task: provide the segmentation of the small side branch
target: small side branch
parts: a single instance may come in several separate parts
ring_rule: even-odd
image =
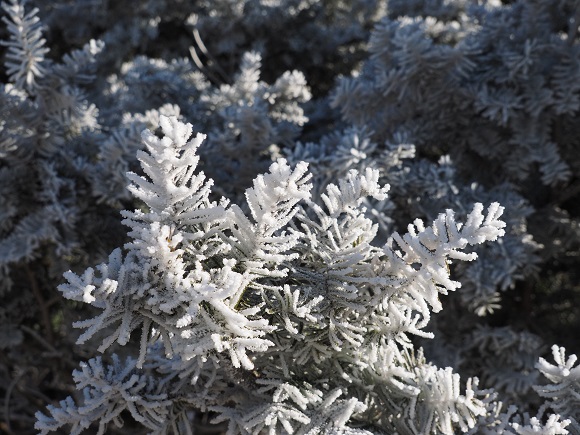
[[[38,305],[40,312],[42,325],[45,332],[46,339],[51,345],[54,341],[50,316],[47,305],[43,297],[35,277],[33,273],[28,264],[26,264],[25,267],[32,291]]]

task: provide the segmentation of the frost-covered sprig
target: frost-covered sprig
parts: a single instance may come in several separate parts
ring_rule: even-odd
[[[231,228],[234,238],[233,244],[243,260],[242,266],[245,272],[253,275],[270,276],[286,276],[286,270],[275,271],[283,264],[290,262],[298,257],[298,252],[289,253],[298,241],[299,233],[288,233],[285,229],[298,210],[296,206],[301,200],[309,199],[311,186],[308,182],[310,176],[307,172],[307,164],[302,162],[293,170],[284,159],[280,159],[271,165],[268,173],[256,177],[251,188],[247,189],[245,195],[251,216],[255,223],[250,222],[240,208],[233,204],[231,208],[232,213],[231,218],[235,223]]]
[[[112,325],[117,325],[116,330],[103,341],[99,350],[103,351],[113,343],[126,344],[133,330],[142,327],[142,333],[139,366],[144,362],[147,342],[161,334],[168,355],[177,354],[185,360],[214,351],[228,351],[235,366],[242,364],[249,369],[252,365],[246,354],[246,349],[262,350],[272,343],[261,338],[269,327],[266,320],[247,318],[255,316],[256,310],[236,310],[235,305],[250,280],[234,270],[236,260],[223,257],[231,248],[222,232],[226,227],[225,203],[218,205],[209,200],[211,182],[206,181],[203,173],[194,173],[199,159],[195,152],[204,137],[199,135],[189,141],[193,127],[162,116],[160,121],[165,137],[160,139],[146,130],[142,135],[148,151],[139,152],[139,158],[147,178],[130,173],[131,192],[147,206],[147,211],[123,212],[133,241],[126,245],[127,254],[123,255],[120,250],[114,251],[109,258],[109,263],[99,266],[97,277],[91,267],[80,277],[71,272],[65,274],[68,282],[59,288],[67,298],[85,301],[102,309],[101,315],[75,324],[87,330],[78,340],[83,343],[100,329]],[[208,262],[217,268],[208,268],[203,265]],[[158,332],[152,333],[152,325]]]
[[[566,358],[565,349],[554,344],[552,348],[553,357],[557,365],[552,364],[541,357],[535,367],[552,383],[546,385],[536,386],[535,389],[541,397],[546,400],[545,406],[550,408],[570,421],[569,429],[572,434],[580,434],[580,366],[576,365],[577,357],[574,353]]]
[[[107,335],[98,350],[104,351],[114,343],[127,345],[134,330],[141,329],[139,356],[134,362],[135,371],[150,369],[163,376],[161,392],[171,391],[171,400],[218,413],[217,422],[228,421],[230,433],[368,433],[355,427],[374,414],[379,431],[404,428],[410,432],[436,430],[449,435],[454,429],[469,430],[486,411],[492,395],[477,390],[476,380],[469,381],[462,394],[457,373],[430,365],[416,356],[408,335],[430,336],[423,329],[429,321],[429,312],[441,310],[439,295],[458,288],[447,266],[449,260],[473,260],[476,254],[463,252],[467,248],[503,235],[502,208],[493,203],[485,216],[479,203],[461,224],[449,210],[428,227],[417,219],[404,236],[395,233],[382,248],[375,240],[378,226],[365,211],[366,199],[385,200],[388,187],[380,184],[378,169],[352,170],[336,183],[327,185],[318,205],[312,197],[306,162],[291,168],[283,158],[272,164],[268,172],[257,177],[246,193],[248,217],[237,204],[210,201],[211,182],[197,168],[201,134],[192,138],[192,126],[171,118],[160,116],[161,138],[145,130],[142,137],[147,150],[138,152],[144,175],[129,173],[131,193],[143,203],[142,209],[123,213],[132,241],[112,252],[107,262],[80,275],[68,271],[59,290],[69,299],[85,302],[101,311],[97,316],[74,324],[86,330],[78,340],[83,343],[99,332]],[[62,405],[67,411],[50,408],[54,419],[41,417],[43,429],[76,423],[84,405],[75,406],[70,400]],[[130,408],[131,398],[120,395],[118,400]],[[109,421],[100,414],[92,417],[104,425]],[[159,412],[169,412],[164,403]]]
[[[116,123],[115,117],[123,117],[122,127],[130,124],[127,114],[160,109],[167,100],[178,106],[183,117],[194,120],[194,130],[207,132],[206,145],[199,151],[205,162],[204,171],[218,182],[216,188],[230,197],[242,198],[245,190],[257,175],[266,171],[274,159],[278,147],[289,146],[299,134],[304,124],[308,121],[303,106],[311,97],[304,75],[297,70],[287,71],[276,77],[272,83],[267,83],[261,76],[262,63],[260,53],[250,51],[242,57],[238,72],[230,83],[216,84],[207,80],[192,61],[187,59],[164,60],[139,56],[123,64],[119,73],[108,78],[106,119]],[[124,179],[123,165],[118,164],[119,157],[107,153],[102,156],[107,169],[115,178]],[[122,160],[131,164],[134,160],[134,155],[124,151]],[[156,127],[156,125],[140,125],[138,129]],[[103,146],[109,148],[110,144],[104,142]],[[122,190],[117,182],[117,189]]]
[[[267,429],[269,433],[302,434],[336,434],[369,435],[373,432],[352,428],[348,424],[351,417],[366,410],[366,405],[356,398],[342,398],[346,391],[339,388],[329,391],[322,391],[309,385],[299,388],[289,383],[266,380],[258,383],[266,386],[259,389],[260,393],[273,391],[272,403],[241,403],[235,408],[221,406],[211,408],[219,415],[212,421],[217,422],[228,421],[228,435],[241,434],[258,434]]]
[[[484,435],[494,435],[498,434],[507,435],[565,435],[571,433],[566,429],[570,424],[570,420],[564,419],[560,416],[556,414],[550,414],[546,419],[539,416],[531,417],[525,413],[523,416],[517,415],[517,407],[513,405],[503,412],[501,411],[503,404],[497,401],[486,415],[480,418],[479,423],[476,427],[467,433],[471,435],[479,434]]]
[[[378,346],[372,346],[368,359],[369,365],[353,376],[354,383],[358,383],[362,378],[369,387],[370,392],[366,399],[368,409],[362,420],[370,420],[387,433],[417,434],[430,433],[450,434],[469,431],[477,427],[485,427],[479,420],[490,413],[495,404],[496,394],[491,390],[479,390],[478,378],[468,378],[465,383],[461,382],[459,374],[453,372],[450,367],[439,368],[425,361],[422,350],[416,351],[408,349],[399,350],[395,342],[391,341]]]
[[[511,423],[510,425],[513,429],[515,434],[522,435],[534,435],[538,434],[545,435],[550,435],[567,434],[571,432],[566,428],[570,425],[570,420],[561,420],[557,414],[550,415],[545,424],[541,420],[536,417],[530,418],[528,424]]]
[[[312,201],[308,201],[308,206],[299,217],[299,229],[303,231],[305,245],[301,247],[303,257],[311,263],[310,267],[320,265],[317,271],[325,282],[325,296],[333,300],[342,299],[344,303],[355,298],[355,293],[363,293],[357,286],[357,275],[363,280],[370,278],[369,261],[374,254],[371,244],[377,232],[377,225],[365,216],[365,209],[362,205],[364,200],[370,196],[378,200],[385,199],[389,186],[381,186],[378,181],[378,171],[369,168],[362,175],[353,169],[337,184],[329,184],[320,199],[324,207]]]
[[[169,222],[176,222],[183,226],[193,226],[200,223],[216,220],[224,211],[222,207],[212,205],[208,199],[212,181],[206,181],[203,172],[195,174],[199,159],[196,150],[205,138],[201,133],[192,138],[192,126],[181,123],[177,119],[160,116],[160,123],[164,136],[160,139],[146,129],[142,135],[147,151],[138,151],[137,156],[148,179],[130,172],[128,177],[132,183],[129,188],[133,195],[145,203],[149,210],[146,214],[139,212],[123,212],[128,224],[131,228],[135,220],[164,223]]]
[[[437,293],[437,285],[429,270],[435,257],[445,262],[448,256],[457,259],[472,259],[476,255],[460,253],[467,244],[493,240],[502,234],[501,209],[496,203],[489,207],[487,217],[482,214],[483,206],[477,205],[464,225],[457,223],[450,212],[442,216],[428,229],[416,222],[420,230],[405,235],[408,249],[416,242],[429,252],[417,259],[417,269],[403,267],[400,263],[392,264],[390,271],[385,251],[392,248],[374,249],[371,243],[376,232],[360,207],[364,195],[382,197],[385,192],[377,183],[377,173],[369,169],[365,177],[353,172],[337,186],[331,184],[323,198],[326,208],[309,203],[312,219],[308,213],[298,216],[308,248],[303,251],[300,266],[291,271],[289,277],[302,283],[293,293],[290,287],[278,299],[275,314],[287,312],[282,321],[291,338],[278,335],[279,345],[271,350],[279,357],[286,377],[312,369],[316,373],[336,373],[335,383],[340,379],[363,388],[373,388],[375,393],[368,398],[370,405],[368,415],[383,414],[390,410],[395,413],[415,402],[421,411],[413,415],[418,426],[437,427],[445,433],[452,433],[450,421],[456,424],[460,421],[465,430],[474,426],[478,417],[486,413],[490,394],[486,392],[476,393],[469,388],[463,397],[456,387],[448,386],[458,382],[458,376],[449,370],[445,372],[455,380],[447,385],[437,382],[432,385],[454,401],[459,408],[429,411],[427,398],[433,394],[423,390],[427,385],[399,350],[399,344],[410,347],[406,334],[428,335],[421,330],[429,319],[420,317],[434,308],[425,301],[429,296],[423,287],[409,284],[418,280],[414,275],[424,273],[424,286]],[[295,301],[300,298],[299,288],[306,295],[318,296],[304,311],[298,312]],[[385,416],[378,419],[382,428],[392,428],[395,423]],[[449,280],[449,269],[445,267],[439,271]],[[401,401],[398,408],[391,405],[395,397]],[[413,301],[409,294],[414,294],[420,302]],[[403,262],[403,255],[399,252],[396,257]],[[393,269],[399,270],[400,276],[394,276]],[[427,270],[420,271],[423,262]],[[452,289],[457,288],[442,279]]]
[[[105,434],[109,423],[114,423],[118,428],[123,426],[122,413],[127,411],[134,419],[155,433],[161,433],[169,424],[168,417],[173,403],[168,394],[163,391],[163,384],[152,376],[135,371],[136,361],[130,358],[122,360],[117,355],[113,355],[113,364],[104,364],[100,356],[80,364],[82,369],[73,371],[73,376],[77,389],[82,390],[83,396],[83,404],[79,406],[70,396],[59,403],[60,407],[48,406],[49,416],[37,411],[35,428],[43,435],[59,429],[63,426],[70,425],[70,435],[78,435],[95,422],[99,423],[98,435]]]
[[[499,219],[504,209],[497,203],[493,203],[488,208],[487,217],[482,213],[484,205],[476,204],[464,224],[455,222],[453,213],[450,209],[444,214],[440,214],[431,227],[425,227],[423,222],[417,218],[408,228],[409,232],[403,236],[395,232],[383,249],[388,260],[382,273],[400,279],[400,287],[393,289],[392,295],[383,302],[391,309],[399,313],[400,318],[410,320],[409,310],[417,311],[422,319],[414,318],[413,329],[418,330],[424,327],[429,320],[430,311],[437,312],[443,309],[438,294],[446,294],[459,288],[461,284],[450,279],[449,264],[451,259],[466,261],[473,261],[477,254],[461,252],[465,247],[496,239],[504,234],[505,223]]]
[[[417,433],[442,433],[449,434],[454,433],[454,427],[459,426],[460,431],[465,432],[476,426],[478,416],[484,416],[488,411],[489,393],[478,391],[478,379],[467,379],[465,396],[460,393],[460,375],[456,373],[449,367],[442,369],[429,365],[424,365],[416,369],[417,382],[420,393],[412,398],[408,409],[411,425]]]
[[[46,41],[43,37],[42,30],[37,7],[25,13],[24,1],[12,0],[8,3],[2,2],[2,7],[9,17],[2,17],[2,21],[7,25],[10,36],[10,41],[1,41],[1,45],[7,46],[6,65],[8,75],[17,88],[26,90],[35,88],[37,85],[36,78],[44,76],[46,72],[44,64],[45,54],[49,53],[49,48],[45,46]]]
[[[232,184],[225,192],[238,194],[246,188],[256,176],[268,168],[278,147],[290,146],[308,120],[304,113],[303,105],[312,98],[303,73],[295,70],[287,71],[270,84],[261,79],[262,57],[258,52],[249,52],[244,54],[241,60],[239,72],[232,83],[209,89],[200,98],[200,110],[214,114],[204,127],[208,134],[208,146],[203,153],[204,158],[213,162],[209,169],[213,177],[222,184],[221,189],[226,189],[226,184]]]

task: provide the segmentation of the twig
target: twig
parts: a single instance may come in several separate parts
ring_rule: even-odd
[[[27,369],[20,372],[12,381],[8,387],[5,394],[4,403],[4,417],[6,425],[6,429],[10,435],[13,433],[10,422],[10,396],[12,395],[12,391],[17,384],[20,380],[26,373],[28,369]]]
[[[43,325],[46,332],[46,337],[49,343],[53,343],[54,339],[52,332],[50,317],[49,313],[41,292],[39,288],[36,280],[30,268],[29,264],[25,264],[25,268],[28,276],[33,293],[39,307],[41,315]]]
[[[575,183],[568,186],[563,190],[561,192],[556,198],[550,201],[550,205],[560,205],[564,202],[569,200],[575,196],[580,193],[580,182]]]
[[[221,82],[218,77],[214,75],[212,71],[207,68],[203,63],[199,57],[196,50],[195,51],[195,47],[192,46],[189,48],[190,54],[195,64],[201,72],[207,76],[210,80],[217,84],[221,83]]]
[[[56,354],[59,354],[59,351],[50,343],[31,328],[25,325],[20,325],[21,329],[26,332],[30,335],[35,339],[43,346],[48,350]]]
[[[222,79],[224,83],[229,83],[229,78],[227,74],[220,66],[216,59],[214,58],[205,45],[202,40],[198,29],[194,27],[193,32],[194,39],[196,43],[201,51],[208,59],[212,61],[213,66]]]

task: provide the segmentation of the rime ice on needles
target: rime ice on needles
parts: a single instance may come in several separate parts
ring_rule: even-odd
[[[126,224],[138,231],[140,226],[137,222],[141,221],[172,225],[171,231],[179,233],[182,228],[194,228],[201,223],[214,221],[223,216],[223,208],[210,203],[208,198],[212,184],[211,180],[206,181],[204,173],[194,174],[200,158],[195,153],[206,136],[199,134],[191,139],[192,125],[180,123],[177,119],[160,116],[160,123],[164,136],[161,140],[146,129],[142,134],[143,141],[149,152],[139,151],[137,154],[147,178],[131,173],[126,174],[132,183],[128,188],[134,196],[144,202],[149,208],[149,213],[135,212],[123,212]],[[129,233],[132,237],[139,234]],[[172,236],[167,241],[171,243]]]
[[[30,89],[36,86],[36,78],[44,75],[46,71],[43,65],[44,56],[49,50],[45,45],[45,40],[42,36],[42,28],[37,15],[39,9],[35,8],[26,14],[23,3],[13,0],[9,3],[2,2],[1,6],[8,14],[10,18],[3,17],[2,21],[6,24],[10,33],[10,41],[1,41],[2,45],[9,47],[6,57],[7,72],[10,76],[10,80],[20,89]]]
[[[268,172],[257,177],[245,194],[250,215],[224,200],[217,204],[209,200],[212,181],[196,171],[202,135],[192,137],[192,126],[161,115],[162,139],[145,130],[142,138],[147,149],[138,154],[145,175],[129,173],[131,193],[144,203],[143,210],[123,211],[133,241],[112,252],[107,262],[78,276],[70,271],[65,276],[68,282],[58,287],[65,297],[92,305],[101,311],[96,317],[75,323],[86,330],[78,340],[84,342],[100,331],[108,333],[98,350],[105,351],[112,343],[127,344],[134,330],[141,329],[139,357],[132,364],[137,371],[150,365],[169,378],[159,382],[158,396],[165,399],[169,387],[186,401],[217,412],[216,421],[228,421],[230,434],[239,433],[369,433],[351,426],[364,415],[390,411],[375,422],[378,428],[388,431],[400,425],[451,434],[456,427],[466,432],[486,410],[489,394],[478,391],[470,379],[464,394],[460,392],[458,374],[423,363],[412,364],[414,350],[406,334],[429,336],[422,330],[429,320],[429,311],[442,309],[437,296],[460,286],[449,278],[448,260],[473,260],[476,255],[463,252],[466,247],[495,239],[503,234],[502,208],[494,202],[484,215],[482,204],[477,204],[462,225],[449,210],[427,228],[418,218],[403,237],[396,232],[383,248],[373,245],[378,226],[365,214],[365,199],[385,200],[388,187],[380,185],[378,169],[351,170],[335,184],[328,184],[319,205],[311,198],[310,174],[302,161],[292,169],[283,158],[272,164]],[[130,385],[109,378],[94,391],[85,389],[87,404],[77,407],[69,400],[59,408],[49,408],[52,418],[39,415],[38,427],[47,430],[77,422],[85,408],[104,409],[108,391],[119,391],[122,404]],[[389,415],[402,406],[407,408],[407,422]],[[156,413],[166,415],[173,404],[161,400]],[[91,414],[94,420],[106,425],[108,414]],[[203,374],[209,378],[205,384],[198,381]]]
[[[453,211],[449,210],[444,214],[440,214],[431,227],[426,228],[420,219],[415,220],[413,225],[409,225],[407,234],[402,236],[395,232],[383,249],[388,259],[386,274],[400,278],[400,288],[396,289],[388,302],[395,311],[401,310],[401,317],[409,320],[410,310],[416,310],[424,319],[418,323],[416,319],[410,325],[417,332],[428,323],[430,310],[438,313],[442,308],[438,293],[444,294],[457,289],[461,284],[450,279],[449,268],[449,259],[468,261],[476,259],[476,253],[465,253],[461,251],[469,245],[479,244],[489,240],[494,240],[503,235],[505,223],[499,219],[504,209],[497,203],[489,205],[486,216],[482,214],[483,208],[482,204],[476,204],[464,224],[455,222]]]
[[[411,399],[409,416],[411,425],[415,426],[417,421],[419,427],[414,429],[418,433],[439,433],[450,434],[454,433],[454,425],[458,425],[463,433],[476,426],[477,421],[476,417],[485,415],[487,411],[487,402],[477,397],[477,380],[467,379],[466,394],[461,396],[460,389],[460,375],[453,372],[451,368],[439,369],[430,365],[425,365],[416,369],[418,383],[421,393]]]
[[[160,387],[156,378],[135,371],[135,360],[128,358],[123,361],[117,356],[113,354],[113,364],[109,365],[103,363],[100,357],[94,358],[85,363],[81,363],[81,369],[73,371],[73,377],[79,389],[83,389],[84,402],[82,406],[78,406],[71,397],[61,401],[59,407],[49,406],[50,418],[40,412],[36,414],[37,420],[35,427],[43,435],[58,429],[63,425],[70,425],[70,435],[79,435],[94,422],[99,422],[98,435],[106,434],[107,424],[113,422],[119,427],[123,426],[122,412],[127,412],[144,426],[153,430],[159,430],[168,424],[168,412],[171,402],[166,393],[160,393]]]
[[[282,263],[297,259],[298,253],[287,254],[296,244],[299,236],[295,233],[289,234],[284,230],[297,212],[297,203],[310,197],[311,185],[306,182],[311,178],[307,171],[307,164],[301,162],[293,171],[283,158],[276,162],[272,164],[268,173],[259,176],[254,180],[252,188],[247,189],[245,195],[250,212],[255,224],[251,223],[245,216],[239,207],[232,205],[232,215],[235,225],[231,227],[236,240],[235,246],[243,255],[243,268],[248,274],[267,276],[286,276],[285,270],[276,271]]]
[[[546,399],[550,408],[569,419],[571,433],[577,434],[580,433],[580,365],[576,365],[578,358],[574,353],[566,358],[565,348],[554,345],[552,348],[552,354],[557,365],[551,364],[542,357],[535,367],[552,383],[546,385],[536,386],[535,388],[539,395]]]
[[[147,341],[154,338],[153,326],[161,335],[168,354],[178,355],[185,360],[216,350],[220,352],[228,351],[235,366],[253,367],[245,351],[266,349],[272,343],[261,338],[270,328],[265,320],[251,320],[235,308],[237,299],[248,283],[248,279],[233,270],[237,260],[224,257],[232,247],[222,241],[227,239],[223,232],[227,226],[225,204],[218,205],[209,201],[211,180],[206,181],[204,174],[195,172],[199,158],[195,153],[203,139],[203,134],[190,140],[192,126],[162,115],[160,122],[164,137],[160,139],[148,131],[143,132],[143,140],[148,150],[138,153],[146,178],[129,172],[130,191],[147,205],[148,211],[123,212],[133,240],[124,247],[129,251],[123,259],[119,249],[112,253],[108,263],[99,266],[97,276],[90,267],[81,278],[70,272],[65,275],[69,283],[59,287],[66,297],[87,302],[104,310],[99,316],[75,324],[87,330],[78,340],[87,341],[98,329],[117,323],[117,330],[105,340],[99,349],[103,351],[114,342],[126,345],[132,331],[141,326],[143,332],[138,366],[142,365],[145,359]],[[212,261],[219,269],[206,269],[202,263]]]

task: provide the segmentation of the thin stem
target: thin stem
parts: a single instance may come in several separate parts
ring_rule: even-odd
[[[569,200],[575,196],[580,193],[580,182],[575,183],[568,186],[563,190],[561,192],[556,198],[550,201],[550,205],[556,205],[561,206],[563,202],[565,202]]]
[[[60,352],[50,343],[31,328],[25,325],[20,325],[21,329],[26,332],[30,335],[49,351],[53,353],[58,355]]]
[[[50,319],[50,315],[40,289],[32,271],[30,268],[29,264],[25,264],[25,268],[29,279],[31,288],[38,305],[40,311],[42,322],[44,328],[47,341],[52,344],[54,341],[54,337],[52,332],[52,328]]]
[[[195,64],[202,73],[205,74],[208,79],[218,84],[220,83],[220,80],[207,68],[203,65],[203,63],[197,54],[196,48],[192,46],[189,48],[190,54]]]
[[[27,370],[24,370],[17,374],[17,375],[12,381],[8,387],[5,394],[4,403],[4,417],[6,425],[6,429],[9,434],[13,433],[10,422],[11,421],[10,414],[10,399],[14,388],[23,376],[26,374]]]
[[[213,62],[213,65],[215,69],[225,83],[229,83],[229,79],[226,73],[220,66],[216,59],[214,58],[205,45],[202,40],[198,29],[194,27],[193,32],[194,39],[199,48],[204,55]]]

